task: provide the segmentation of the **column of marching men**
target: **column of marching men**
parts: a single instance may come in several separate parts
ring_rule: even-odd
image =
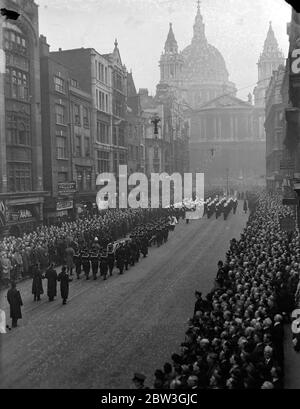
[[[183,205],[178,208],[174,207],[154,209],[143,209],[109,210],[98,216],[92,216],[86,219],[65,223],[60,226],[44,226],[22,238],[6,237],[0,245],[1,251],[1,270],[7,273],[6,283],[12,285],[7,297],[11,309],[12,327],[16,326],[18,319],[22,318],[21,310],[22,302],[21,296],[16,287],[16,280],[18,274],[12,277],[8,274],[11,262],[8,256],[12,257],[16,253],[22,254],[21,260],[17,270],[27,270],[32,278],[32,293],[35,301],[39,301],[44,293],[43,280],[47,279],[47,295],[51,303],[57,295],[57,282],[60,282],[60,291],[63,304],[66,304],[69,294],[69,284],[76,275],[77,281],[83,277],[87,280],[100,278],[105,280],[112,275],[116,267],[121,275],[132,266],[139,262],[141,255],[146,258],[149,246],[155,245],[160,246],[168,240],[169,231],[173,231],[179,219],[184,219],[187,211],[191,210]],[[236,199],[216,196],[213,192],[204,204],[204,213],[209,218],[216,212],[216,219],[223,212],[225,221],[232,209],[235,215],[238,203]],[[62,266],[58,275],[56,270],[58,266]]]
[[[232,210],[234,215],[235,214],[238,206],[238,201],[236,198],[228,197],[230,198],[216,196],[213,200],[210,196],[204,203],[204,215],[208,215],[207,216],[208,219],[214,215],[215,214],[216,219],[217,219],[223,215],[225,221]]]
[[[57,295],[57,283],[60,282],[60,292],[62,300],[62,304],[65,305],[69,295],[69,284],[72,280],[75,272],[78,281],[83,275],[87,281],[92,277],[94,281],[101,277],[104,280],[113,275],[114,269],[117,268],[120,275],[133,266],[138,263],[141,257],[147,257],[149,247],[154,245],[159,247],[168,241],[169,232],[174,231],[177,221],[177,217],[182,216],[182,209],[159,209],[153,212],[149,222],[144,223],[140,223],[133,227],[130,234],[123,238],[113,241],[111,236],[104,237],[100,240],[96,235],[91,246],[83,239],[76,240],[70,240],[68,246],[65,251],[65,262],[58,275],[53,262],[44,272],[38,263],[33,266],[32,271],[32,292],[35,302],[41,301],[41,295],[44,294],[43,279],[47,279],[47,295],[50,303],[54,300]],[[10,305],[10,315],[12,319],[12,327],[16,327],[18,319],[22,319],[21,308],[23,304],[20,292],[17,290],[15,281],[10,282],[11,287],[7,294],[7,298]]]

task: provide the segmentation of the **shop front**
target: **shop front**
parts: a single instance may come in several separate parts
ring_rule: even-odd
[[[25,197],[19,199],[10,197],[5,199],[0,199],[0,235],[2,236],[9,235],[20,236],[25,233],[29,233],[35,230],[38,226],[42,224],[43,216],[43,206],[44,198],[42,197],[29,198]]]

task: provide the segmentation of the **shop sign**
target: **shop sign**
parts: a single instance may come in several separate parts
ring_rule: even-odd
[[[61,201],[57,202],[56,209],[57,211],[61,211],[71,209],[73,209],[73,200],[68,200],[70,201]]]
[[[75,193],[76,191],[76,182],[60,182],[62,183],[58,183],[58,193],[61,194],[66,194]]]

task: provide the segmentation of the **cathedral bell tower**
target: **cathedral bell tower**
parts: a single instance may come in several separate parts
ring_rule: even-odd
[[[169,31],[167,39],[164,48],[164,52],[161,56],[160,63],[159,62],[160,70],[160,84],[166,84],[177,87],[180,85],[180,81],[184,60],[178,52],[178,45],[173,32],[172,23],[170,23]]]
[[[269,28],[265,42],[263,51],[259,59],[258,64],[258,82],[256,87],[254,91],[255,103],[256,106],[265,107],[265,94],[274,71],[277,70],[280,65],[284,65],[285,60],[284,56],[282,52],[279,48],[278,43],[276,38],[272,27],[272,23],[270,22]]]

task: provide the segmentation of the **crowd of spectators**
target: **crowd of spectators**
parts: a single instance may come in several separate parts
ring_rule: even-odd
[[[155,371],[154,389],[283,389],[284,373],[284,351],[283,346],[284,322],[289,319],[290,313],[300,300],[299,279],[300,247],[298,233],[285,233],[280,228],[278,216],[291,214],[293,211],[290,207],[282,206],[280,197],[262,194],[251,195],[251,213],[246,226],[239,240],[232,238],[225,262],[219,261],[215,285],[212,291],[204,297],[199,290],[195,294],[197,299],[193,316],[190,320],[180,352],[172,355],[172,361],[165,364],[163,368]]]

